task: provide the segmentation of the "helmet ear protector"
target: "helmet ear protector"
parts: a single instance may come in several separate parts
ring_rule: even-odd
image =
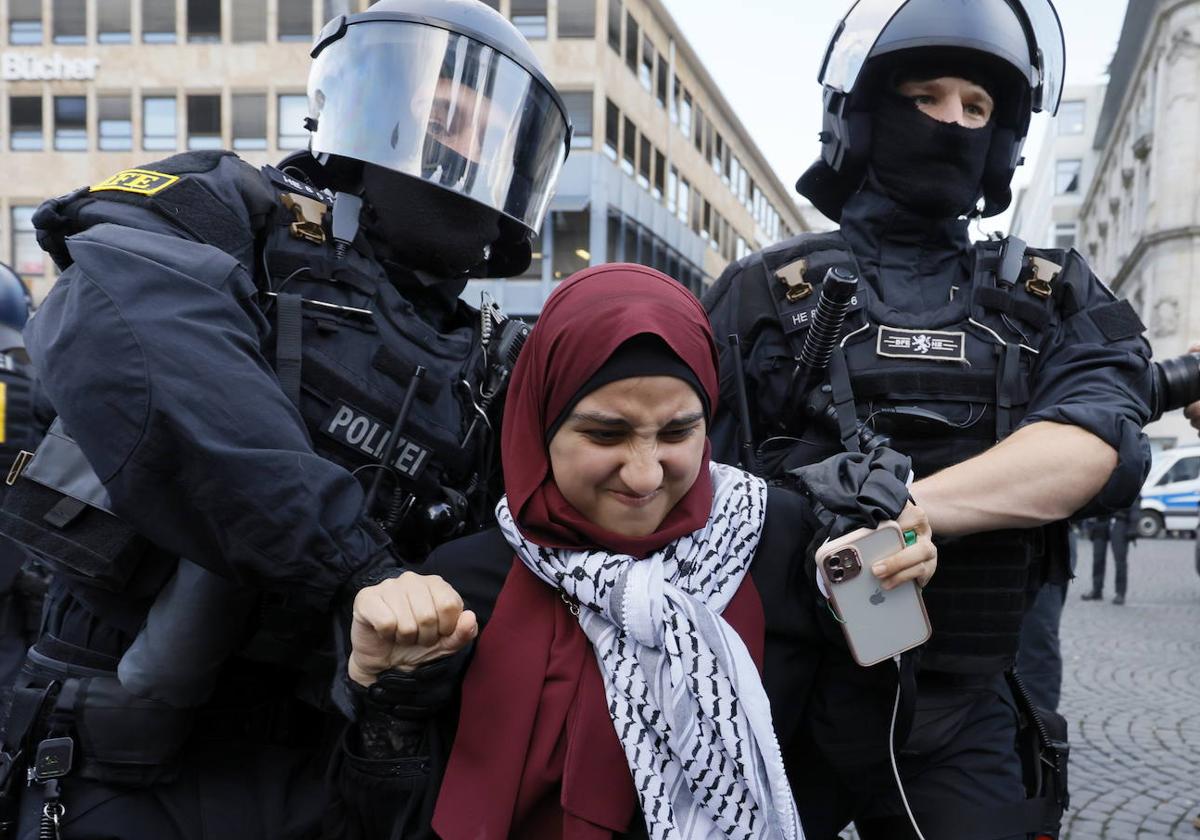
[[[876,94],[908,64],[915,62],[928,67],[975,66],[995,82],[996,124],[981,187],[984,217],[999,214],[1011,203],[1011,180],[1022,160],[1022,150],[1033,110],[1056,113],[1061,94],[1064,65],[1063,33],[1051,0],[868,0],[857,0],[832,36],[818,78],[824,87],[820,158],[800,178],[795,188],[828,217],[839,222],[843,204],[862,185],[871,146],[870,115]]]

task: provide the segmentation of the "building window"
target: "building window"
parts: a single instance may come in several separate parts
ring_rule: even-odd
[[[267,150],[267,145],[267,97],[261,94],[237,94],[232,97],[232,145],[235,150]]]
[[[632,14],[627,12],[626,14],[625,43],[625,61],[630,71],[636,74],[638,70],[639,27]]]
[[[1057,117],[1057,134],[1062,135],[1075,135],[1082,134],[1085,129],[1086,102],[1082,100],[1070,100],[1062,102]]]
[[[11,206],[11,250],[13,267],[19,275],[42,275],[44,271],[43,253],[37,243],[35,230],[32,221],[36,206],[32,205]]]
[[[619,149],[620,113],[618,107],[610,100],[606,99],[605,130],[605,145],[604,152],[611,160],[616,161],[619,155]]]
[[[100,151],[128,151],[132,149],[132,135],[131,104],[129,95],[122,96],[101,96],[97,98],[99,146]]]
[[[143,134],[142,147],[146,150],[172,150],[177,149],[176,101],[174,96],[153,96],[143,98]]]
[[[639,80],[646,91],[652,91],[653,85],[654,64],[656,51],[649,36],[643,36],[641,61],[639,73]]]
[[[673,214],[677,211],[678,203],[677,195],[679,187],[679,175],[676,166],[670,166],[666,189],[666,202],[668,210]]]
[[[571,144],[571,148],[591,148],[593,135],[593,96],[591,91],[585,92],[563,92],[561,95],[574,128]]]
[[[1075,247],[1077,235],[1077,223],[1059,223],[1054,226],[1053,236],[1054,247],[1058,249],[1069,249]]]
[[[192,150],[207,150],[222,148],[221,127],[221,96],[217,95],[189,95],[186,102],[187,114],[187,149]]]
[[[267,37],[266,0],[237,0],[232,5],[232,39],[234,43],[265,42]]]
[[[622,6],[620,0],[608,0],[607,27],[607,36],[608,44],[619,56],[621,53],[621,38]]]
[[[210,43],[219,42],[221,38],[220,0],[187,0],[186,8],[188,41],[195,43]]]
[[[653,186],[652,193],[656,199],[661,200],[665,189],[665,176],[666,162],[664,154],[656,149],[654,152],[655,163],[653,177]]]
[[[62,151],[86,151],[88,147],[87,120],[87,99],[83,96],[55,96],[54,101],[54,149]]]
[[[560,211],[552,213],[553,225],[553,250],[552,261],[553,279],[562,280],[589,266],[591,260],[590,245],[590,215],[588,210],[576,212],[566,212]]]
[[[709,141],[710,161],[716,175],[723,175],[724,143],[722,136],[714,130],[712,136]]]
[[[1079,193],[1082,160],[1074,159],[1056,161],[1055,187],[1057,195],[1065,195]]]
[[[547,0],[511,0],[511,18],[514,25],[526,38],[543,39],[547,37]]]
[[[656,97],[659,106],[665,108],[667,104],[669,72],[669,68],[664,56],[660,54],[658,57],[657,74]]]
[[[704,116],[702,110],[697,106],[694,110],[694,120],[693,143],[697,152],[704,153]]]
[[[310,0],[278,0],[277,39],[282,42],[295,41],[305,42],[310,41],[313,37],[312,8]]]
[[[681,223],[687,225],[689,216],[690,184],[686,178],[681,178],[678,193],[678,204],[677,217]]]
[[[625,116],[623,128],[624,132],[622,151],[623,149],[623,156],[621,167],[629,176],[634,174],[636,164],[637,136],[636,129],[631,119]]]
[[[14,97],[9,97],[10,137],[10,148],[15,151],[41,151],[44,147],[43,120],[43,105],[41,96]]]
[[[557,33],[559,38],[595,38],[595,0],[559,0],[558,7],[558,24]]]
[[[649,189],[651,175],[652,159],[652,147],[649,138],[643,134],[640,138],[639,143],[639,160],[637,181],[644,189]]]
[[[75,45],[85,44],[87,31],[86,20],[86,5],[85,0],[52,0],[53,38],[54,44]]]
[[[17,46],[41,45],[44,39],[41,6],[41,0],[10,0],[9,7],[9,43]]]
[[[306,95],[301,94],[286,94],[278,96],[278,120],[277,147],[282,150],[302,149],[308,146],[308,133],[305,127],[305,122],[308,115]]]
[[[100,44],[126,44],[131,42],[130,5],[130,0],[97,0],[97,37]]]
[[[680,130],[685,137],[690,137],[692,128],[693,102],[691,94],[685,88],[680,104],[679,124]]]
[[[174,0],[142,0],[142,38],[144,42],[157,44],[176,43],[176,10]]]

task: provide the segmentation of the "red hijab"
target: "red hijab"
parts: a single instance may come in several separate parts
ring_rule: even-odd
[[[626,760],[607,710],[603,685],[595,657],[577,620],[557,593],[515,559],[466,677],[457,734],[435,812],[433,827],[444,840],[502,840],[509,837],[543,840],[604,840],[627,830],[637,802]],[[648,333],[659,337],[690,368],[715,408],[718,394],[718,358],[707,316],[695,296],[666,275],[642,266],[613,263],[575,273],[551,295],[515,366],[506,402],[500,441],[508,505],[521,532],[539,545],[561,548],[599,548],[640,558],[703,526],[709,517],[713,495],[707,446],[698,479],[652,535],[636,538],[611,533],[588,521],[563,498],[552,477],[545,435],[597,371],[629,339]],[[737,629],[757,662],[761,662],[764,628],[761,604],[749,575],[724,612],[724,618]]]

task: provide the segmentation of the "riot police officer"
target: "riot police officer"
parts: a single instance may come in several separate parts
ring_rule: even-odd
[[[31,311],[31,299],[27,288],[17,273],[0,262],[0,463],[11,464],[23,450],[32,449],[37,440],[32,414],[32,400],[22,331]],[[44,572],[37,564],[30,562],[19,546],[0,537],[0,688],[8,689],[24,659],[26,649],[36,631],[46,582]],[[0,500],[8,485],[0,481]]]
[[[56,568],[43,633],[29,653],[4,743],[10,791],[29,768],[31,785],[21,785],[20,837],[62,829],[67,837],[311,837],[329,811],[322,779],[339,725],[329,701],[355,591],[402,563],[419,563],[434,544],[481,526],[490,514],[495,412],[526,326],[504,320],[493,304],[478,311],[457,300],[469,277],[511,276],[524,270],[569,145],[570,120],[526,41],[506,19],[477,0],[382,0],[363,13],[331,19],[315,41],[308,87],[310,149],[259,171],[226,152],[192,152],[123,172],[41,206],[34,219],[40,241],[64,271],[25,333],[39,380],[57,415],[45,442],[22,471],[3,513],[3,531],[45,557]]]
[[[924,594],[935,635],[921,652],[911,721],[894,718],[898,781],[889,760],[890,720],[869,718],[860,697],[896,691],[895,667],[864,671],[831,659],[810,710],[812,741],[831,766],[793,783],[820,793],[801,803],[809,836],[832,837],[852,818],[864,837],[915,837],[908,810],[926,838],[1021,838],[1036,831],[1055,833],[1066,793],[1062,783],[1036,769],[1065,762],[1065,749],[1039,728],[1025,775],[1016,749],[1019,722],[1009,677],[1025,605],[1048,575],[1062,576],[1067,556],[1065,519],[1083,508],[1115,510],[1137,494],[1150,454],[1140,430],[1150,413],[1149,349],[1135,310],[1106,290],[1075,251],[1033,249],[1014,237],[971,245],[969,218],[1005,209],[1033,110],[1054,114],[1061,94],[1065,40],[1049,0],[859,0],[837,28],[820,70],[825,106],[821,158],[801,177],[797,189],[842,227],[836,233],[801,236],[740,260],[725,272],[705,299],[718,335],[738,334],[741,348],[723,358],[723,414],[714,422],[714,452],[733,461],[748,434],[750,459],[770,475],[817,459],[840,447],[873,446],[882,435],[914,461],[913,499],[927,510],[939,548],[941,573]],[[847,314],[819,386],[802,393],[805,337],[832,322],[815,311],[827,275],[858,276],[857,293],[840,304]],[[747,398],[747,418],[737,413],[739,391]]]

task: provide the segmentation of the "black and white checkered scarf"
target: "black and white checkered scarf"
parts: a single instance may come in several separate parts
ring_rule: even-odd
[[[764,524],[767,493],[765,482],[735,468],[714,463],[710,466],[714,488],[713,510],[705,527],[640,560],[609,552],[543,548],[527,540],[515,526],[505,497],[497,507],[497,519],[508,542],[531,571],[578,606],[579,623],[594,648],[606,690],[610,715],[624,750],[652,840],[735,838],[742,840],[802,840],[803,833],[786,776],[764,686],[744,642],[721,615],[751,566]]]

